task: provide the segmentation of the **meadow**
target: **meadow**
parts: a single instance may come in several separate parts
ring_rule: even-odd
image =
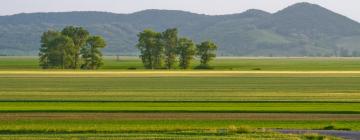
[[[78,78],[70,77],[17,77],[0,77],[0,100],[5,102],[8,101],[102,101],[226,101],[315,101],[360,102],[360,97],[358,93],[360,89],[358,85],[360,81],[360,77],[262,77],[122,77],[82,77]],[[46,74],[48,76],[52,74]]]
[[[245,57],[241,58],[235,57],[220,57],[210,63],[214,70],[223,70],[246,71],[355,71],[360,70],[360,58],[311,58],[294,58],[260,57]],[[38,63],[38,58],[33,56],[0,56],[0,70],[40,70]],[[105,65],[100,69],[104,71],[115,70],[117,71],[122,70],[144,70],[143,66],[139,58],[134,56],[130,57],[121,57],[120,56],[118,60],[115,56],[107,56],[104,61]],[[192,68],[196,67],[199,63],[197,59],[192,63]]]
[[[163,70],[151,71],[143,69],[139,60],[132,57],[118,60],[107,58],[103,69],[95,71],[65,70],[42,70],[38,68],[36,57],[0,57],[0,139],[35,139],[39,138],[50,139],[109,139],[121,137],[125,139],[167,139],[175,137],[181,139],[217,139],[221,138],[236,139],[298,139],[325,138],[321,136],[296,135],[282,134],[271,131],[275,129],[326,129],[329,125],[331,129],[359,131],[360,127],[360,59],[353,58],[221,58],[214,61],[212,70],[177,70],[169,71]]]

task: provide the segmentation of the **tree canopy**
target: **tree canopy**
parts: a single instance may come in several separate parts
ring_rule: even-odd
[[[162,68],[163,64],[163,56],[164,48],[160,41],[161,35],[161,34],[152,30],[148,29],[147,29],[138,34],[139,40],[138,39],[139,43],[136,46],[140,51],[141,54],[140,57],[146,69],[157,69]]]
[[[82,48],[81,51],[83,62],[83,63],[81,66],[82,69],[96,69],[100,68],[103,64],[101,48],[105,48],[106,47],[106,43],[103,37],[99,36],[91,36],[87,39],[85,47]]]
[[[178,67],[185,69],[190,68],[191,63],[196,53],[199,57],[202,65],[208,65],[208,62],[217,56],[216,55],[217,45],[211,41],[207,41],[197,45],[190,39],[186,38],[178,38],[178,31],[176,28],[172,28],[160,33],[150,29],[146,29],[138,34],[138,42],[136,47],[140,52],[140,57],[146,69],[175,69],[178,61]]]
[[[106,47],[106,42],[102,37],[98,36],[90,36],[89,32],[81,27],[77,27],[69,26],[64,28],[61,32],[51,30],[44,32],[41,38],[41,45],[39,55],[39,62],[40,66],[44,69],[77,69],[81,67],[83,69],[97,69],[102,66],[102,54],[100,48]],[[80,57],[82,58],[80,61]]]
[[[197,55],[200,57],[200,61],[201,65],[205,66],[209,65],[207,64],[216,57],[216,52],[217,48],[218,48],[216,44],[211,41],[206,41],[204,42],[200,43],[202,44],[197,45]]]
[[[74,49],[75,53],[73,55],[74,59],[73,63],[73,68],[76,69],[79,67],[79,62],[80,50],[85,44],[89,36],[89,32],[83,28],[81,27],[68,26],[64,28],[61,33],[63,34],[61,35],[67,36],[71,38],[74,44]]]
[[[162,33],[162,37],[161,39],[164,44],[165,58],[165,65],[167,69],[173,69],[175,66],[177,54],[177,48],[178,36],[178,32],[176,28],[172,28],[174,29],[168,29]]]
[[[190,66],[191,62],[194,58],[194,56],[196,52],[196,47],[195,43],[191,40],[187,38],[180,38],[178,43],[178,47],[177,52],[179,55],[179,67],[183,69],[188,69]]]

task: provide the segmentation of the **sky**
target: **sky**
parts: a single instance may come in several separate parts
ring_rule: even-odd
[[[360,0],[0,0],[0,15],[10,15],[20,13],[47,12],[83,11],[102,11],[118,13],[131,13],[148,9],[157,9],[180,10],[203,14],[214,15],[218,15],[238,13],[251,9],[258,9],[267,11],[273,13],[295,3],[302,2],[308,2],[320,5],[333,11],[341,14],[360,22]]]

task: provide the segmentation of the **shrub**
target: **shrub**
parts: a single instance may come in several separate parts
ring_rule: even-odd
[[[254,129],[248,126],[240,126],[238,127],[237,128],[237,133],[251,133],[255,131]]]
[[[200,66],[196,66],[195,69],[212,69],[214,68],[208,65],[198,65]]]
[[[328,136],[325,136],[317,134],[315,134],[309,133],[311,134],[306,134],[301,137],[305,140],[343,140],[340,138]]]
[[[325,136],[322,136],[317,134],[306,134],[303,136],[305,140],[326,140],[329,139]]]
[[[322,129],[325,130],[335,130],[336,129],[334,125],[328,125],[330,126],[326,126]]]
[[[351,129],[349,128],[338,128],[333,125],[328,125],[330,126],[326,126],[322,129],[325,130],[338,130],[351,131]]]
[[[252,127],[246,126],[241,126],[237,127],[233,125],[232,125],[228,127],[228,132],[231,133],[250,133],[254,132],[254,129],[250,128]]]
[[[229,133],[237,133],[237,127],[234,125],[230,125],[227,130],[228,130]]]

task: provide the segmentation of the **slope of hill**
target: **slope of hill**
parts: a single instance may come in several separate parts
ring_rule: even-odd
[[[306,3],[298,3],[273,14],[264,11],[253,9],[247,11],[243,13],[217,16],[202,15],[183,11],[163,10],[147,10],[129,14],[118,14],[103,12],[75,12],[53,13],[42,13],[20,14],[9,16],[0,16],[0,55],[37,55],[41,33],[50,29],[59,29],[67,25],[84,26],[93,34],[103,35],[108,42],[109,47],[105,49],[105,53],[109,55],[119,54],[122,55],[136,55],[137,51],[134,47],[137,39],[136,34],[146,28],[152,28],[159,31],[169,28],[175,27],[179,28],[181,35],[193,38],[198,42],[207,39],[211,39],[215,41],[219,44],[219,55],[232,56],[331,56],[360,54],[360,47],[357,47],[357,39],[360,35],[360,24],[348,18],[333,12],[317,5]]]

